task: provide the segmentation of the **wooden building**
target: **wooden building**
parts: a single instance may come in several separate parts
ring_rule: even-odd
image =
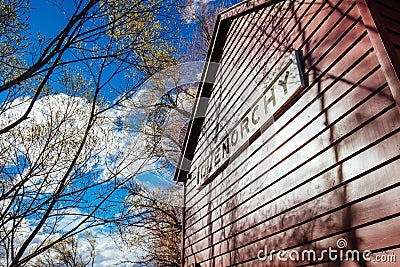
[[[175,180],[185,185],[185,204],[183,226],[182,266],[301,266],[309,264],[317,266],[400,266],[400,113],[400,0],[261,0],[243,2],[219,14],[207,60],[219,65],[206,65],[202,78],[208,80],[199,87],[198,97],[175,176]],[[343,252],[348,250],[371,251],[373,260],[353,257],[331,259],[327,255],[308,260],[301,258],[295,260],[278,258],[278,251],[315,251],[319,254],[330,247]],[[387,255],[386,261],[376,259],[377,255]]]

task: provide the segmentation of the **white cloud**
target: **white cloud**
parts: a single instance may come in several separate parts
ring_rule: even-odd
[[[25,187],[32,191],[39,190],[44,194],[54,192],[58,186],[58,182],[68,167],[83,136],[89,116],[91,105],[83,98],[69,96],[65,94],[57,94],[43,97],[37,101],[28,119],[4,135],[0,142],[0,165],[17,168],[20,163],[17,157],[21,157],[31,163],[45,159],[41,164],[37,165],[37,172],[25,183]],[[86,166],[81,170],[89,172],[97,171],[98,177],[91,182],[99,182],[104,181],[114,173],[120,172],[119,177],[128,177],[140,170],[145,172],[154,168],[153,162],[147,160],[146,145],[146,136],[136,131],[130,131],[129,126],[118,127],[117,120],[131,115],[136,116],[132,109],[126,110],[110,109],[99,117],[90,134],[88,144],[84,149],[77,165]],[[121,246],[122,242],[116,234],[103,234],[101,227],[90,230],[97,236],[95,266],[133,266],[129,264],[119,264],[125,259],[133,260],[139,249],[132,248],[128,249]],[[33,249],[49,238],[54,238],[78,225],[84,217],[85,212],[77,207],[70,207],[62,210],[63,216],[49,220],[47,224],[56,223],[58,232],[50,234],[45,230],[40,232],[30,245],[29,249]],[[7,125],[20,117],[28,107],[29,99],[17,99],[12,104],[10,109],[0,117],[0,127]],[[35,226],[37,220],[25,218],[19,230],[18,242],[23,242]],[[0,176],[3,181],[14,184],[22,180],[30,171],[28,164],[24,170],[17,172],[11,177]],[[84,254],[88,249],[88,243],[83,236],[78,235],[80,249]],[[7,204],[4,200],[1,204],[0,210],[4,210]]]

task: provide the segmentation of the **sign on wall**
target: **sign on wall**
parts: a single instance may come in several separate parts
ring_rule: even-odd
[[[192,177],[196,182],[198,190],[200,189],[222,171],[246,146],[250,140],[254,141],[259,136],[262,129],[266,129],[273,120],[272,119],[278,116],[305,85],[303,77],[303,72],[298,58],[297,53],[293,53],[286,62],[279,72],[265,88],[262,93],[240,117],[241,119],[230,128],[227,133],[215,147],[210,150],[211,152],[203,156],[199,160],[200,164],[193,167]]]

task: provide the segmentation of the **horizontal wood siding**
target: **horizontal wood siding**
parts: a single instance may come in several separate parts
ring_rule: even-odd
[[[294,1],[266,1],[261,8],[225,19],[231,22],[222,51],[221,61],[192,163],[191,172],[218,143],[281,68],[294,49],[301,49],[309,84],[293,101],[288,109],[267,129],[203,189],[197,190],[195,180],[187,180],[185,220],[184,263],[186,267],[198,262],[201,266],[283,266],[282,262],[258,261],[257,252],[267,246],[271,249],[317,249],[336,248],[336,240],[344,237],[348,242],[348,248],[373,251],[377,255],[383,250],[400,258],[400,115],[369,34],[355,1],[343,0],[298,0]],[[392,17],[387,25],[400,33],[396,25],[400,12],[394,8],[387,15]],[[316,261],[315,266],[341,266],[339,262],[331,263]],[[366,262],[361,265],[342,265],[347,266],[395,266]],[[299,266],[308,263],[288,261],[284,266]],[[393,37],[393,45],[397,39]]]
[[[391,55],[393,63],[396,65],[397,70],[399,75],[400,71],[398,68],[400,68],[400,16],[399,18],[400,10],[400,2],[396,0],[372,0],[369,1],[374,17],[377,22],[378,30],[382,35],[382,37],[385,41],[388,51]]]

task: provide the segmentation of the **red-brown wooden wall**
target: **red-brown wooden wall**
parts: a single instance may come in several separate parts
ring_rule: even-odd
[[[197,141],[192,166],[198,165],[202,158],[224,135],[235,120],[261,92],[294,49],[302,50],[305,70],[309,83],[288,108],[269,128],[221,173],[201,190],[196,189],[196,181],[186,180],[183,257],[184,267],[196,263],[200,266],[300,266],[306,262],[259,261],[256,254],[267,245],[270,250],[291,249],[302,250],[336,248],[337,239],[344,238],[348,243],[347,249],[370,250],[376,255],[383,252],[397,256],[397,263],[366,262],[314,262],[315,266],[400,266],[400,126],[399,101],[398,64],[400,56],[400,3],[396,1],[298,0],[294,1],[269,1],[247,2],[220,14],[218,25],[209,59],[217,58],[220,64],[200,135],[194,137]]]

